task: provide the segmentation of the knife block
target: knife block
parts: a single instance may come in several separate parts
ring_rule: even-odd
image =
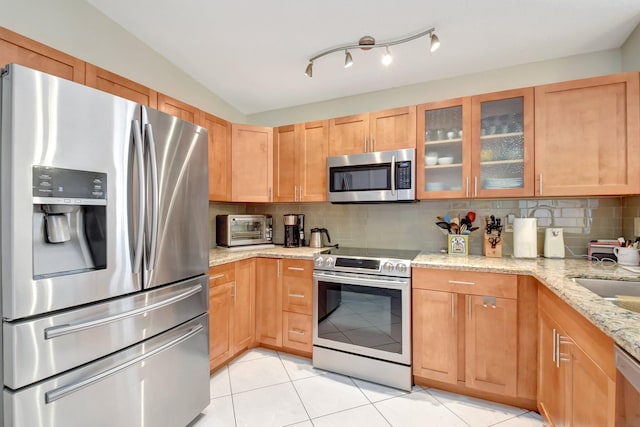
[[[483,244],[483,255],[487,257],[502,257],[502,238],[493,248],[489,238],[492,237],[496,237],[493,235],[484,233]]]

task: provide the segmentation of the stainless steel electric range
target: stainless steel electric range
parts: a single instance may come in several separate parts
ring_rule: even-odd
[[[411,316],[411,261],[420,251],[353,248],[341,248],[314,255],[313,291],[315,303],[313,309],[313,366],[405,390],[410,390],[412,385],[410,320]]]

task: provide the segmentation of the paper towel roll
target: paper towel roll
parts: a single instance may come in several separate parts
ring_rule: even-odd
[[[513,226],[513,236],[514,240],[513,245],[513,255],[517,258],[533,258],[537,257],[537,218],[515,218]]]

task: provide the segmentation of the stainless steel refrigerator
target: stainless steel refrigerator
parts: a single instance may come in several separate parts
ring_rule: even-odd
[[[1,82],[0,167],[0,264],[2,329],[0,333],[3,394],[1,410],[4,426],[184,426],[209,404],[208,311],[208,248],[207,131],[203,128],[128,100],[13,64],[4,68]]]

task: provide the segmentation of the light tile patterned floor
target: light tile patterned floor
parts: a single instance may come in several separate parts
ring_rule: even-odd
[[[543,421],[537,413],[513,407],[417,386],[410,393],[313,368],[310,360],[286,354],[259,348],[247,352],[211,376],[211,402],[200,417],[193,422],[191,427],[265,427],[269,426],[326,427],[374,427],[383,426],[408,427],[412,426],[463,427],[485,427],[489,426],[510,427],[543,427]]]

